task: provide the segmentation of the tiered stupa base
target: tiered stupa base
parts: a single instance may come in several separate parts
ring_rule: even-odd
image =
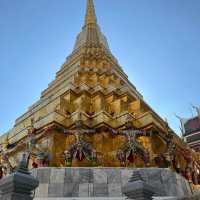
[[[35,194],[36,199],[40,199],[51,198],[55,199],[58,198],[59,200],[64,199],[96,199],[112,199],[119,200],[126,199],[122,191],[123,186],[127,184],[135,170],[139,170],[140,173],[143,180],[157,190],[155,196],[176,196],[180,197],[187,196],[191,195],[191,189],[189,183],[181,176],[167,169],[152,168],[148,169],[142,168],[143,169],[120,168],[38,168],[33,171],[33,175],[39,179],[40,184]]]

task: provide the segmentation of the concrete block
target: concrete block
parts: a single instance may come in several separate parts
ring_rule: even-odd
[[[108,185],[104,183],[94,183],[94,196],[97,197],[108,197],[109,196],[108,189]]]
[[[106,171],[107,173],[108,180],[108,184],[116,183],[121,184],[121,180],[122,182],[121,177],[121,170],[119,169],[110,169]]]
[[[72,168],[66,168],[65,170],[65,174],[64,183],[71,183],[73,180],[73,173]]]
[[[40,184],[47,183],[51,182],[50,181],[50,178],[51,168],[39,168],[37,172],[37,179],[38,179]]]
[[[94,184],[93,183],[89,183],[88,186],[88,196],[90,197],[94,197]]]
[[[64,183],[65,175],[65,169],[58,168],[54,168],[51,170],[50,183]]]
[[[79,171],[79,175],[80,183],[93,183],[94,179],[93,170],[92,169],[84,168],[83,169]]]
[[[61,183],[51,183],[49,184],[48,195],[50,197],[63,197],[64,185]]]
[[[79,183],[77,182],[73,182],[71,183],[66,183],[64,184],[64,188],[63,192],[64,190],[63,196],[66,197],[79,197]]]
[[[94,169],[94,184],[101,184],[102,183],[107,184],[108,180],[107,181],[107,176],[106,169]]]
[[[132,175],[133,171],[134,170],[126,169],[122,169],[121,172],[121,176],[122,186],[123,186],[128,183],[128,182]]]
[[[113,182],[112,184],[108,184],[108,187],[109,197],[122,197],[122,188],[120,183],[116,183],[114,184]]]
[[[82,183],[84,184],[79,184],[79,197],[89,197],[89,183]]]
[[[48,190],[49,184],[40,184],[39,186],[35,191],[35,196],[46,197],[48,197]]]

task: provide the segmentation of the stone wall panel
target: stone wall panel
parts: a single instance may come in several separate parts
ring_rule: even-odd
[[[122,193],[122,187],[127,184],[133,173],[137,170],[140,174],[143,180],[154,188],[157,196],[179,196],[179,197],[191,195],[191,190],[189,185],[187,181],[181,176],[173,172],[168,169],[152,168],[143,168],[139,169],[129,168],[40,168],[33,170],[32,174],[38,178],[40,182],[40,186],[36,191],[36,197],[77,197],[81,198],[92,197],[102,197],[106,198],[111,197],[116,198],[124,196]]]

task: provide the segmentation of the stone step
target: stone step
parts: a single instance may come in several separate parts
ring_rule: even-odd
[[[113,198],[105,197],[89,197],[81,198],[83,197],[79,198],[75,197],[65,198],[59,198],[51,197],[53,198],[47,197],[49,198],[34,198],[34,200],[128,200],[127,198],[123,197],[118,197],[120,198],[116,197],[111,197]]]
[[[178,198],[176,197],[169,196],[171,197],[154,197],[153,200],[178,200]]]

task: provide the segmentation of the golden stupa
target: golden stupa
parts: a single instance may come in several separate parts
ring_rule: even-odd
[[[194,153],[173,131],[163,119],[156,113],[152,109],[144,100],[142,96],[137,90],[135,86],[131,83],[116,59],[112,54],[105,37],[98,26],[93,1],[87,0],[87,8],[84,25],[77,37],[73,51],[68,57],[57,73],[55,80],[51,82],[46,90],[42,92],[40,100],[31,106],[26,113],[17,119],[13,128],[7,133],[0,137],[1,151],[0,157],[1,161],[1,166],[5,173],[14,169],[21,158],[22,153],[27,152],[30,160],[29,164],[30,168],[35,167],[44,167],[48,166],[55,167],[141,167],[169,167],[191,180],[196,184],[198,183],[199,172],[200,166],[198,162],[198,154]]]

